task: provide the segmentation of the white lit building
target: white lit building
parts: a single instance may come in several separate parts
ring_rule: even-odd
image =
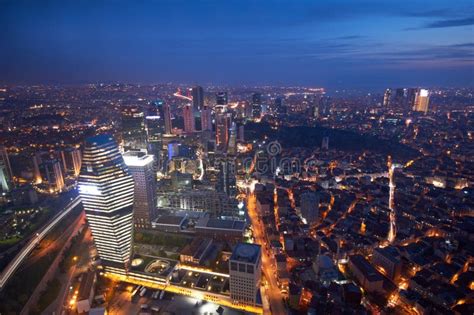
[[[100,135],[86,139],[84,148],[81,171],[79,179],[79,191],[85,211],[99,256],[105,268],[109,267],[119,272],[127,266],[130,258],[133,224],[132,220],[134,196],[134,182],[123,159],[116,142],[110,135]]]
[[[426,89],[419,89],[416,91],[413,109],[414,111],[427,113],[428,112],[429,100],[429,91]]]
[[[229,260],[229,280],[230,296],[233,301],[237,303],[241,303],[251,305],[255,305],[259,303],[257,297],[260,284],[261,272],[261,248],[259,245],[246,243],[239,243],[235,247]]]
[[[4,146],[0,146],[0,187],[3,192],[7,192],[10,191],[13,185],[13,179],[11,167],[9,160],[8,154],[5,147]]]

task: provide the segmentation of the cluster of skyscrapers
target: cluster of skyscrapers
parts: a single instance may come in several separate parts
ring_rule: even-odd
[[[429,99],[430,95],[429,90],[421,88],[398,88],[394,90],[389,88],[384,92],[383,104],[384,106],[389,107],[389,106],[410,109],[416,112],[422,112],[426,114],[428,112],[429,104]]]

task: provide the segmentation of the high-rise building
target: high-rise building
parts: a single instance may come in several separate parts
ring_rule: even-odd
[[[217,191],[226,193],[229,197],[233,197],[237,194],[236,177],[236,164],[234,158],[225,158],[220,161],[218,166],[219,172],[217,186]]]
[[[216,105],[220,105],[224,106],[228,105],[228,93],[226,92],[220,92],[216,93]]]
[[[81,171],[79,179],[79,192],[99,256],[104,266],[116,272],[120,272],[128,266],[131,250],[133,223],[134,181],[127,167],[115,141],[110,135],[98,135],[85,140]]]
[[[237,152],[237,126],[234,121],[233,123],[232,121],[231,126],[229,132],[228,152],[228,153],[234,156]]]
[[[146,124],[148,132],[148,141],[161,141],[162,137],[166,132],[165,111],[166,106],[163,100],[158,99],[153,102],[153,106],[154,110],[150,115],[146,117]]]
[[[122,120],[122,136],[123,144],[125,149],[146,149],[147,134],[146,133],[144,114],[142,110],[135,106],[133,107],[128,107],[123,109],[121,114]]]
[[[206,106],[203,106],[201,110],[201,130],[204,131],[212,131],[212,120],[211,109]]]
[[[301,194],[300,199],[300,208],[301,216],[303,217],[307,224],[314,224],[318,220],[319,214],[319,201],[320,199],[318,194],[314,192],[309,191]]]
[[[245,118],[250,119],[252,118],[252,111],[253,113],[252,104],[248,101],[244,101],[243,108],[244,106],[244,116]]]
[[[1,191],[5,192],[9,192],[13,187],[13,178],[12,171],[9,159],[7,150],[4,146],[0,146],[0,185]]]
[[[284,102],[284,98],[282,97],[277,97],[275,100],[274,105],[275,103],[275,108],[277,112],[278,113],[282,114],[286,113],[286,108]]]
[[[252,96],[252,117],[255,119],[260,119],[262,114],[262,97],[261,93],[254,93]]]
[[[50,193],[56,192],[60,192],[64,190],[65,186],[64,178],[61,164],[58,159],[52,158],[43,159],[39,166],[39,170],[40,182]]]
[[[219,114],[217,115],[216,116],[216,145],[219,150],[223,151],[227,148],[229,137],[229,129],[231,125],[232,120],[230,114]]]
[[[383,106],[386,107],[390,106],[391,104],[392,93],[392,89],[388,88],[385,91],[383,101]]]
[[[240,125],[238,128],[238,141],[243,142],[245,141],[245,132],[244,125]]]
[[[63,169],[65,170],[65,175],[67,174],[72,176],[75,177],[79,176],[81,165],[81,153],[79,149],[70,147],[72,148],[66,148],[65,150],[61,151],[61,157],[63,165]]]
[[[195,122],[193,109],[191,105],[185,105],[183,109],[184,129],[185,132],[187,133],[191,133],[195,132]]]
[[[331,100],[329,96],[322,95],[319,99],[319,115],[326,116],[328,116],[330,113],[330,108]]]
[[[235,247],[229,260],[229,282],[230,296],[233,301],[237,303],[241,303],[251,305],[257,305],[257,296],[260,284],[261,272],[261,248],[259,245],[246,243],[238,243]]]
[[[171,112],[169,104],[165,103],[164,102],[163,107],[164,122],[165,130],[165,134],[170,135],[172,134],[172,127],[171,116]]]
[[[133,215],[135,227],[142,228],[151,228],[151,222],[157,217],[156,206],[156,175],[154,171],[153,163],[154,159],[153,156],[140,151],[128,151],[123,156],[124,161],[133,177],[135,185],[134,192],[134,198]]]
[[[212,131],[213,127],[212,126],[212,111],[209,107],[205,106],[204,106],[201,111],[201,130],[204,131]]]
[[[200,86],[196,86],[192,88],[193,106],[194,113],[199,111],[203,108],[204,104],[204,92],[202,87]]]
[[[416,91],[414,104],[413,106],[413,110],[418,112],[422,112],[426,114],[428,112],[429,100],[429,91],[426,89],[419,89]]]

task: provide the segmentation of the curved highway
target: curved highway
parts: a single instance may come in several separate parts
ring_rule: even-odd
[[[0,276],[0,291],[3,289],[10,278],[16,270],[45,236],[69,213],[77,206],[79,205],[81,201],[79,196],[77,196],[66,206],[64,210],[59,213],[47,224],[33,236],[30,240],[21,250],[7,266],[2,272]]]

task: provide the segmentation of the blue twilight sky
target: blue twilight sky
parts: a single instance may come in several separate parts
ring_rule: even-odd
[[[264,84],[322,86],[332,88],[377,88],[408,85],[429,86],[474,86],[474,1],[470,0],[343,0],[281,1],[247,0],[183,1],[179,0],[159,1],[80,0],[44,1],[0,0],[0,83],[85,83],[102,81],[147,83],[172,82],[210,84]]]

